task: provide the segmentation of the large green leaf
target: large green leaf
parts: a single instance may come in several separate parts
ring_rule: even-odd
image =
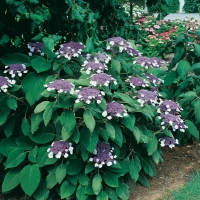
[[[97,174],[93,177],[92,182],[92,188],[95,194],[98,195],[102,188],[102,178],[100,174]]]
[[[190,63],[184,60],[183,60],[179,61],[179,62],[176,70],[183,81],[185,78],[186,78],[188,70],[190,69]]]
[[[38,187],[35,192],[34,191],[33,197],[38,200],[46,200],[48,198],[49,194],[49,189],[47,188],[47,184],[45,180],[41,180],[41,181]]]
[[[133,129],[133,134],[137,142],[138,143],[139,143],[141,134],[140,131],[140,129],[138,127],[134,126]]]
[[[186,130],[192,135],[196,138],[199,139],[199,132],[197,128],[192,121],[188,120],[185,120],[185,123],[188,127]]]
[[[89,129],[91,133],[94,131],[95,125],[95,123],[96,125],[95,120],[90,110],[85,110],[83,114],[83,118],[86,125],[88,129]]]
[[[77,200],[86,200],[88,196],[88,195],[85,194],[85,191],[84,193],[85,187],[80,185],[79,186],[76,191],[76,194]]]
[[[115,130],[115,137],[114,142],[120,147],[122,147],[123,141],[123,136],[122,131],[119,125],[120,124],[114,123],[112,124]]]
[[[48,189],[52,189],[57,183],[56,176],[55,174],[50,174],[52,173],[48,174],[47,179],[46,177],[47,187]]]
[[[135,124],[135,116],[133,115],[129,115],[131,116],[125,117],[120,120],[122,124],[126,127],[131,131],[133,131],[133,128]]]
[[[33,144],[32,142],[28,137],[22,136],[23,137],[19,137],[16,139],[16,143],[18,147],[24,149],[25,150],[29,150],[33,148],[33,146],[34,142]]]
[[[12,117],[6,125],[4,129],[4,132],[7,137],[10,137],[13,133],[14,131],[17,118],[15,117],[13,117],[13,119]]]
[[[48,159],[48,155],[47,150],[49,147],[50,146],[43,146],[39,148],[37,154],[37,161],[38,167],[42,167],[45,166],[46,160]]]
[[[163,86],[167,86],[172,84],[175,80],[177,80],[178,75],[177,72],[173,71],[171,72],[170,72],[165,76]]]
[[[8,54],[4,56],[0,59],[3,64],[5,65],[16,64],[16,63],[21,64],[25,64],[26,66],[30,66],[30,64],[31,60],[29,56],[19,53],[15,53],[11,54]]]
[[[121,199],[124,200],[128,200],[130,195],[129,186],[128,185],[124,183],[120,183],[119,185],[120,186],[116,188],[116,192]]]
[[[116,175],[112,172],[108,171],[104,171],[103,174],[103,179],[106,184],[111,187],[118,187],[119,186],[118,181],[118,179]]]
[[[47,105],[45,110],[43,114],[43,120],[46,127],[49,122],[50,122],[53,112],[54,102],[49,102]]]
[[[33,162],[32,163],[36,162],[36,157],[38,152],[38,148],[36,145],[34,148],[30,150],[28,157],[29,161]]]
[[[16,110],[17,106],[17,102],[16,99],[12,98],[9,97],[7,100],[7,104],[10,109],[15,110]]]
[[[31,117],[31,132],[33,135],[35,132],[36,131],[40,128],[39,127],[40,123],[44,120],[43,119],[42,113],[38,113],[40,114],[32,114]],[[27,132],[28,135],[30,132],[28,131]],[[28,126],[27,123],[26,125]]]
[[[23,118],[22,121],[21,128],[22,132],[26,137],[26,135],[30,134],[30,126],[29,121],[25,118]]]
[[[115,130],[113,126],[109,123],[105,123],[107,124],[105,126],[107,133],[112,140],[116,139],[115,138]]]
[[[8,171],[9,172],[5,175],[2,186],[2,192],[4,193],[9,191],[16,187],[19,183],[20,175],[21,168],[19,166],[18,168],[14,168]]]
[[[8,156],[11,151],[17,148],[18,148],[14,138],[5,138],[7,139],[3,139],[0,144],[0,153],[5,156]]]
[[[68,181],[64,181],[61,186],[60,188],[60,192],[61,198],[62,199],[66,198],[70,196],[75,192],[76,188],[76,186]]]
[[[24,160],[26,156],[26,152],[24,152],[24,150],[20,148],[15,148],[17,149],[13,149],[8,155],[8,156],[7,160],[5,164],[6,164],[6,168],[13,168],[19,165]]]
[[[40,73],[48,70],[51,68],[51,63],[43,58],[44,57],[40,57],[33,59],[31,62],[32,67],[38,72],[36,73]]]
[[[26,98],[29,104],[32,105],[42,97],[41,94],[44,90],[44,86],[46,78],[45,74],[30,73],[26,75],[22,81],[22,83],[23,89],[26,95]]]
[[[139,177],[139,173],[141,169],[141,167],[140,160],[137,158],[133,158],[135,159],[131,159],[129,167],[130,175],[132,179],[136,182],[137,181]]]
[[[196,121],[198,123],[200,123],[200,100],[199,99],[193,102],[194,110]]]
[[[39,185],[41,178],[40,170],[39,169],[37,165],[33,164],[34,165],[28,165],[23,168],[20,174],[20,183],[22,188],[24,192],[30,196],[34,193]]]
[[[2,108],[0,108],[0,126],[4,124],[6,122],[7,118],[10,113],[10,109],[6,107]]]
[[[144,174],[142,173],[141,172],[138,180],[143,186],[144,186],[148,188],[150,187],[149,181],[148,180]]]
[[[82,159],[73,159],[75,160],[70,160],[69,165],[67,168],[67,174],[71,175],[75,175],[79,173],[81,171],[83,163]]]
[[[98,195],[96,199],[97,200],[108,200],[108,195],[105,191],[101,191]]]
[[[46,106],[48,105],[49,101],[44,101],[40,103],[35,107],[34,112],[36,114],[37,114],[45,110]]]
[[[200,45],[196,43],[194,44],[195,54],[198,56],[200,56]]]
[[[59,184],[62,182],[65,177],[67,172],[67,168],[65,164],[63,163],[61,163],[61,164],[57,166],[55,176],[56,174],[56,179]]]

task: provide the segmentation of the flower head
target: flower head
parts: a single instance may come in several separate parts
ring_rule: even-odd
[[[162,81],[162,80],[156,77],[151,74],[145,74],[151,84],[152,83],[154,85],[159,85]]]
[[[63,79],[59,79],[49,83],[49,84],[44,85],[46,88],[47,86],[47,89],[48,91],[57,90],[59,94],[60,93],[65,93],[69,92],[70,94],[74,94],[74,85],[69,82],[68,81]]]
[[[155,106],[158,102],[158,96],[157,92],[154,92],[142,89],[143,90],[139,90],[138,93],[138,95],[136,96],[138,99],[137,101],[139,102],[142,107],[145,103],[147,104],[151,104]]]
[[[179,115],[167,114],[161,114],[158,118],[162,120],[161,125],[162,125],[162,129],[164,129],[168,127],[169,126],[171,126],[173,130],[173,131],[180,130],[181,132],[185,132],[185,130],[187,127],[184,123],[184,122],[180,117]]]
[[[0,76],[0,92],[2,89],[3,92],[7,92],[7,89],[9,86],[10,88],[13,83],[14,85],[16,81],[15,80],[11,80],[7,77]]]
[[[98,85],[103,86],[101,85],[108,86],[111,81],[114,82],[115,86],[117,84],[116,80],[113,78],[111,77],[113,76],[103,73],[98,73],[100,74],[95,74],[90,77],[90,84],[94,86]]]
[[[175,102],[170,100],[165,100],[161,102],[157,111],[159,113],[164,112],[166,114],[171,113],[169,114],[174,114],[174,115],[182,110],[183,110],[178,103]]]
[[[130,47],[127,47],[126,50],[127,53],[132,56],[137,56],[135,57],[141,56],[141,53],[140,53],[136,50]]]
[[[123,105],[119,103],[112,101],[114,102],[107,103],[106,109],[107,110],[103,112],[102,115],[102,116],[106,117],[106,115],[109,120],[113,118],[111,117],[123,117],[128,115],[126,110],[125,110]]]
[[[84,47],[84,45],[80,43],[76,42],[70,42],[68,43],[67,43],[60,45],[60,48],[57,53],[56,52],[58,58],[60,57],[64,57],[70,60],[73,57],[78,57],[81,53]]]
[[[83,66],[82,70],[86,70],[86,73],[88,74],[92,73],[90,72],[93,71],[99,73],[104,72],[102,71],[107,70],[107,66],[105,64],[101,63],[91,62],[85,61],[83,65],[81,66]]]
[[[29,54],[28,52],[29,56],[32,56],[33,53],[40,53],[41,57],[42,56],[45,54],[40,50],[45,47],[43,43],[41,42],[37,42],[33,43],[28,43],[28,45],[27,45],[30,50]]]
[[[110,166],[113,164],[116,164],[116,160],[114,159],[118,156],[112,154],[114,149],[110,147],[110,144],[107,144],[104,142],[99,141],[95,150],[94,149],[94,153],[96,156],[94,157],[89,159],[90,162],[95,162],[95,167],[102,168],[104,164],[105,165]]]
[[[87,87],[81,87],[83,88],[79,88],[81,89],[77,91],[78,97],[78,98],[75,102],[77,103],[81,101],[85,101],[88,104],[90,104],[93,98],[96,102],[97,101],[98,104],[101,103],[102,95],[105,95],[105,93],[95,88]]]
[[[48,155],[49,158],[53,158],[54,154],[56,158],[61,158],[61,156],[65,156],[63,157],[66,158],[70,155],[68,154],[73,154],[73,149],[75,148],[73,148],[71,143],[66,142],[62,140],[58,141],[56,141],[52,143],[50,148],[47,149]]]
[[[146,87],[149,86],[147,81],[137,77],[134,76],[130,77],[130,79],[128,81],[133,88],[137,87],[138,86]]]
[[[7,73],[11,74],[12,79],[13,78],[17,75],[20,77],[22,76],[22,73],[27,73],[28,71],[27,69],[26,71],[26,66],[23,64],[11,64],[7,66],[5,66],[6,71],[5,69],[4,73]]]
[[[169,146],[171,148],[175,147],[175,144],[178,144],[178,140],[173,138],[168,137],[164,137],[159,139],[160,143],[160,144],[162,147],[167,146]]]
[[[101,62],[102,63],[107,63],[105,64],[109,63],[109,62],[111,59],[111,57],[105,53],[97,52],[99,53],[94,54],[96,55],[87,54],[85,57],[88,62],[93,62],[97,63]]]

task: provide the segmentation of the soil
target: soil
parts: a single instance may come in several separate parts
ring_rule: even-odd
[[[178,189],[184,185],[189,178],[192,173],[200,169],[200,145],[195,144],[195,145],[176,147],[172,149],[165,147],[163,149],[163,154],[164,162],[157,165],[157,176],[149,179],[150,184],[151,188],[146,188],[142,186],[138,183],[136,186],[134,193],[131,194],[130,200],[165,200],[165,196],[174,190]],[[0,200],[30,200],[30,198],[24,197],[26,196],[14,193],[15,194],[9,193],[11,194],[4,195],[0,194]]]
[[[136,187],[134,193],[132,193],[130,200],[164,200],[167,194],[171,193],[174,190],[176,190],[183,186],[189,178],[192,173],[200,169],[200,145],[193,145],[189,146],[176,147],[172,149],[168,148],[167,147],[163,148],[163,154],[164,162],[158,164],[157,169],[157,177],[149,178],[150,184],[150,188],[146,188],[140,185],[141,184],[136,184]]]

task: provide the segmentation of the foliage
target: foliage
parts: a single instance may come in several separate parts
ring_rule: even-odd
[[[126,38],[132,37],[137,32],[137,28],[133,24],[129,24],[129,17],[125,13],[123,8],[120,3],[118,3],[114,0],[92,1],[94,0],[77,0],[79,1],[65,0],[58,1],[54,0],[29,0],[23,1],[11,0],[1,1],[0,16],[0,44],[4,49],[0,56],[6,53],[19,52],[26,52],[26,45],[31,41],[43,41],[48,48],[48,49],[53,50],[58,43],[68,41],[74,41],[85,42],[88,37],[93,39],[91,39],[94,44],[98,44],[99,40],[102,40],[112,36],[120,36]]]
[[[169,4],[168,2],[169,6],[169,13],[176,13],[179,9],[179,0],[169,0]]]
[[[184,4],[183,8],[186,13],[197,13],[198,11],[198,6],[196,6],[200,3],[199,0],[192,0],[194,1],[190,0],[185,0],[185,4]]]
[[[94,198],[101,199],[128,199],[130,191],[129,180],[138,181],[145,186],[149,187],[147,176],[155,177],[156,173],[154,163],[158,164],[162,159],[162,153],[159,138],[166,136],[172,138],[174,134],[180,139],[186,127],[181,120],[178,114],[180,112],[178,104],[171,102],[173,115],[178,121],[176,125],[170,122],[167,114],[168,104],[161,108],[160,103],[165,102],[164,96],[171,97],[166,91],[159,91],[162,80],[146,73],[155,75],[162,71],[158,67],[162,65],[162,60],[155,58],[145,58],[140,56],[138,52],[131,48],[129,44],[119,36],[106,41],[96,48],[91,43],[90,37],[87,39],[85,49],[82,44],[72,42],[61,45],[56,54],[46,47],[40,48],[44,55],[43,57],[36,54],[31,57],[24,54],[9,54],[2,57],[1,62],[8,66],[4,72],[9,74],[5,76],[1,70],[1,87],[0,100],[1,104],[0,117],[1,140],[0,145],[2,188],[3,193],[8,192],[20,186],[28,196],[32,196],[36,199],[53,199],[57,197],[61,198],[80,199]],[[194,133],[195,128],[191,121],[187,120],[188,129],[187,136],[191,134],[197,137]],[[21,71],[12,69],[14,63],[22,66]],[[15,81],[6,77],[14,74]],[[25,76],[23,68],[24,64],[28,72]],[[139,62],[140,58],[146,60],[145,64]],[[98,160],[99,156],[103,156],[104,162]],[[185,73],[180,73],[181,77],[185,78]],[[164,126],[162,121],[165,116]],[[194,102],[198,103],[197,97]],[[100,75],[104,77],[97,79]],[[166,82],[170,81],[165,77]]]

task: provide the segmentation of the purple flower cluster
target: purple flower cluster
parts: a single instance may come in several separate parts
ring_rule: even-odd
[[[96,55],[88,54],[86,56],[86,60],[89,62],[93,62],[97,63],[101,62],[102,63],[107,63],[105,64],[109,63],[109,62],[111,59],[111,57],[105,53],[97,52],[99,53],[94,54]]]
[[[106,41],[108,41],[107,49],[106,47],[107,50],[111,49],[111,47],[118,47],[120,52],[124,51],[122,50],[127,50],[128,47],[130,47],[130,44],[124,39],[120,37],[113,37],[111,38],[110,38]]]
[[[45,47],[43,43],[41,42],[36,42],[34,43],[28,43],[28,45],[27,45],[30,50],[29,54],[28,52],[29,56],[32,56],[34,52],[35,53],[40,53],[41,56],[44,56],[44,53],[40,50]]]
[[[75,42],[71,42],[67,43],[60,45],[60,48],[57,53],[56,52],[58,58],[60,57],[64,57],[68,59],[69,60],[73,57],[78,57],[81,53],[84,47],[85,46],[81,43]]]
[[[80,70],[86,70],[86,73],[88,74],[92,73],[90,72],[93,71],[99,73],[104,72],[102,71],[107,70],[107,66],[105,64],[97,62],[92,62],[84,61],[83,66],[82,64],[83,68]]]
[[[65,93],[69,92],[70,94],[74,94],[74,85],[69,82],[68,81],[63,79],[59,79],[49,83],[49,84],[44,85],[45,88],[46,86],[48,91],[57,90],[59,94],[60,93]]]
[[[66,142],[62,140],[58,141],[56,141],[52,143],[50,148],[47,149],[48,155],[49,158],[53,158],[54,154],[56,158],[61,158],[62,155],[65,159],[66,158],[70,155],[68,154],[73,154],[73,149],[75,148],[73,148],[71,143]]]
[[[133,88],[138,87],[136,86],[148,87],[149,85],[147,81],[137,77],[133,76],[131,77],[129,77],[128,81]]]
[[[184,122],[180,117],[179,115],[167,114],[161,114],[158,118],[162,120],[161,125],[162,125],[162,129],[164,129],[168,127],[169,126],[171,126],[173,130],[173,131],[180,130],[181,132],[185,132],[185,130],[187,127],[184,123]]]
[[[171,148],[175,147],[175,144],[179,144],[178,140],[173,138],[168,137],[164,137],[159,139],[160,143],[160,144],[162,147],[167,146],[169,146]]]
[[[169,114],[167,113],[171,114],[176,115],[174,114],[181,112],[179,111],[183,110],[178,103],[175,102],[170,100],[165,100],[161,102],[160,103],[160,104],[157,110],[158,113],[162,113]]]
[[[151,67],[156,68],[158,68],[162,66],[165,61],[155,57],[150,58],[141,56],[138,56],[136,61],[133,62],[133,64],[138,64],[147,69]]]
[[[158,85],[163,82],[162,80],[156,77],[151,74],[145,74],[151,84],[152,83],[154,85]]]
[[[7,88],[12,86],[13,83],[14,85],[16,81],[15,80],[11,80],[7,77],[0,76],[0,92],[2,89],[3,92],[7,92]]]
[[[143,90],[139,90],[138,93],[138,95],[136,96],[138,99],[137,101],[140,103],[141,107],[144,106],[145,102],[146,104],[150,104],[154,106],[158,103],[158,96],[157,92],[154,92],[142,89]]]
[[[94,86],[98,85],[103,86],[101,85],[107,86],[109,85],[111,81],[116,85],[117,85],[117,83],[115,79],[110,75],[103,73],[98,73],[100,74],[95,74],[90,77],[90,84]]]
[[[95,88],[87,87],[81,87],[83,88],[79,88],[81,89],[76,91],[78,95],[78,99],[74,102],[77,103],[81,102],[79,101],[84,101],[88,104],[90,104],[93,98],[96,102],[97,101],[98,104],[101,103],[102,95],[106,95],[105,94],[104,92],[99,90]]]
[[[104,164],[105,165],[110,166],[113,164],[116,164],[116,160],[114,160],[117,156],[112,154],[114,149],[113,146],[111,149],[110,144],[107,144],[104,142],[99,141],[96,148],[93,153],[96,155],[94,158],[90,158],[89,160],[90,162],[94,162],[95,163],[95,167],[102,168]]]
[[[7,66],[5,66],[6,71],[5,69],[4,73],[9,73],[13,79],[17,74],[20,78],[22,75],[22,73],[27,73],[28,71],[27,69],[26,71],[26,66],[23,64],[11,64]]]
[[[102,116],[107,117],[110,121],[112,118],[113,117],[123,117],[128,115],[126,110],[125,110],[123,105],[119,103],[112,101],[114,102],[107,103],[106,109],[107,110],[103,112],[102,115]]]
[[[139,57],[137,56],[141,56],[141,53],[140,53],[136,50],[130,47],[127,47],[126,51],[127,53],[128,54],[132,56]]]

